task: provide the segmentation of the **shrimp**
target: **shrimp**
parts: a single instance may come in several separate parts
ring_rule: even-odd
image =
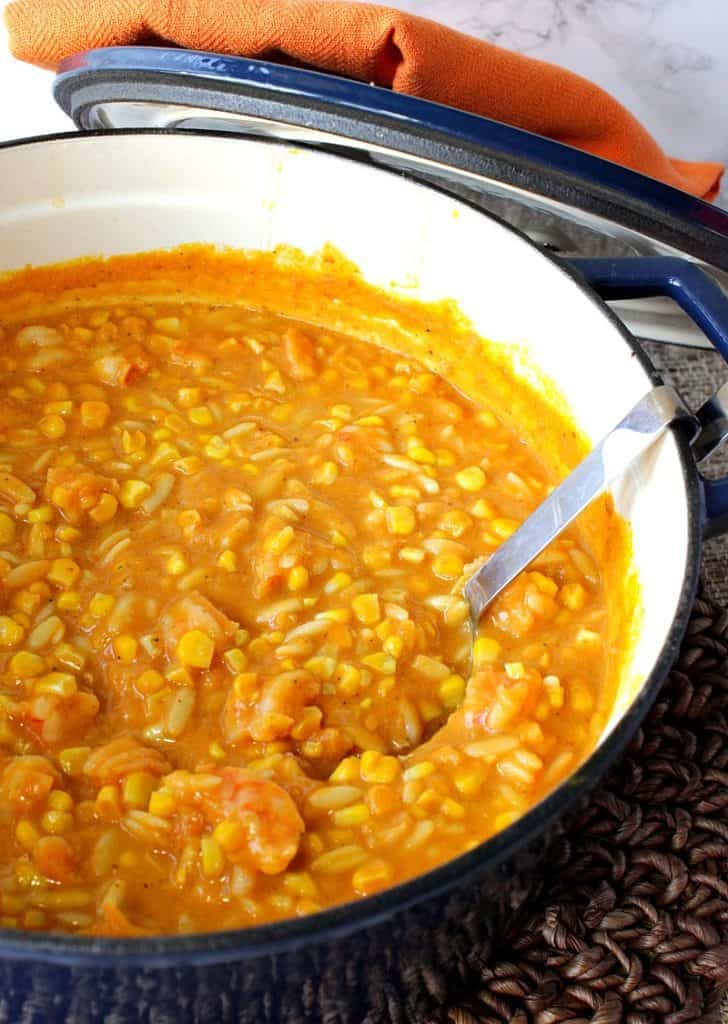
[[[101,910],[102,919],[98,921],[86,930],[85,934],[109,937],[143,937],[155,934],[151,931],[132,923],[124,912],[116,905],[108,901],[102,905]]]
[[[303,711],[304,707],[312,702],[320,693],[321,685],[308,671],[301,669],[281,673],[265,681],[254,701],[239,700],[231,688],[225,712],[225,731],[231,742],[238,742],[246,735],[257,741],[268,742],[288,736]]]
[[[69,467],[53,467],[48,470],[45,489],[46,495],[54,505],[59,508],[70,522],[79,523],[86,512],[94,508],[104,494],[116,495],[119,489],[117,481],[97,474],[80,464]]]
[[[100,703],[95,694],[83,690],[69,696],[62,696],[58,694],[43,694],[18,704],[18,713],[25,726],[46,745],[54,745],[73,735],[83,735],[95,718],[99,711]]]
[[[104,384],[114,387],[125,386],[131,383],[136,379],[145,375],[150,370],[150,363],[140,350],[126,355],[112,354],[100,357],[93,364],[93,368],[98,380]]]
[[[198,592],[192,591],[167,606],[161,617],[161,627],[167,653],[172,660],[176,659],[177,647],[182,636],[188,631],[199,630],[207,634],[213,641],[218,652],[224,648],[226,641],[232,637],[238,625],[226,617],[205,597]]]
[[[526,716],[533,710],[541,692],[541,677],[535,670],[526,670],[523,679],[511,680],[505,672],[492,666],[485,666],[474,673],[468,682],[463,703],[451,714],[446,722],[426,743],[419,745],[412,755],[412,761],[426,760],[439,748],[450,746],[458,748],[479,737],[502,731],[505,716],[511,711],[521,713]]]
[[[224,820],[237,822],[243,826],[244,833],[241,845],[235,850],[226,850],[228,858],[234,862],[247,863],[265,874],[272,875],[283,872],[297,853],[305,826],[294,802],[287,792],[277,783],[260,777],[242,768],[227,766],[216,772],[199,777],[194,773],[175,771],[162,780],[164,788],[172,792],[179,801],[201,810],[210,825],[215,826]],[[221,781],[210,786],[216,777]]]
[[[59,778],[59,773],[48,759],[39,755],[25,755],[14,757],[6,763],[0,775],[0,805],[4,809],[9,806],[17,815],[29,812],[45,803],[46,798]]]
[[[152,747],[142,744],[131,735],[119,737],[95,749],[84,764],[84,774],[90,777],[99,786],[116,781],[133,773],[142,771],[158,776],[166,774],[171,767],[162,754]]]
[[[306,380],[316,377],[318,369],[315,347],[311,339],[297,327],[291,327],[284,333],[282,348],[290,376],[296,380]]]
[[[543,623],[547,623],[557,615],[559,609],[553,597],[548,593],[543,593],[536,580],[544,578],[538,573],[524,573],[509,586],[493,603],[487,612],[487,617],[497,628],[518,638],[528,635]]]

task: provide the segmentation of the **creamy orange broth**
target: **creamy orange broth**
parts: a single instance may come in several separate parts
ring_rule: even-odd
[[[375,291],[331,251],[309,261],[291,251],[246,255],[190,246],[177,251],[27,270],[0,280],[4,401],[0,422],[0,926],[117,935],[204,931],[303,915],[383,889],[455,856],[507,826],[578,766],[593,747],[609,715],[635,600],[627,528],[606,500],[598,502],[487,611],[471,655],[468,609],[458,590],[464,572],[511,533],[584,451],[583,440],[558,407],[525,388],[449,304],[427,306]]]

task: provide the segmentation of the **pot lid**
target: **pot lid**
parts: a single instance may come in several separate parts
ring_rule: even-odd
[[[278,139],[339,152],[396,169],[435,184],[503,218],[541,244],[562,255],[610,255],[679,254],[700,262],[728,283],[728,212],[651,178],[563,144],[479,116],[375,86],[301,68],[238,57],[161,47],[115,47],[82,53],[63,61],[54,84],[55,99],[81,130],[141,129],[227,132]],[[623,306],[628,319],[650,323],[649,336],[695,340],[695,333],[664,299]]]

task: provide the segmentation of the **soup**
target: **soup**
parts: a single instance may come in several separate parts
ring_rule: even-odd
[[[144,264],[120,260],[16,276],[3,284],[6,305],[0,362],[5,395],[0,426],[0,741],[0,926],[122,936],[234,928],[302,915],[380,891],[463,853],[511,824],[584,761],[605,726],[619,664],[624,596],[610,601],[609,575],[627,550],[625,528],[605,500],[586,523],[565,532],[488,610],[474,639],[460,588],[465,574],[499,545],[548,493],[560,474],[546,442],[539,453],[508,420],[496,381],[510,381],[502,365],[478,364],[485,392],[475,401],[416,353],[383,348],[380,327],[349,334],[259,300],[272,279],[270,264],[248,257],[245,280],[257,282],[257,309],[231,289],[214,302],[188,285],[177,295],[130,284]],[[152,274],[190,271],[184,254],[149,257]],[[197,253],[213,277],[232,257]],[[573,435],[570,425],[551,411],[543,429]],[[437,314],[428,315],[430,356],[439,346]],[[512,379],[513,395],[539,404]]]

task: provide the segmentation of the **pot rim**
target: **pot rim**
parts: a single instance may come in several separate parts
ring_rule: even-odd
[[[231,930],[135,938],[84,937],[47,932],[23,932],[13,929],[0,929],[0,956],[12,960],[35,959],[72,966],[116,967],[122,959],[124,966],[173,967],[183,962],[203,965],[262,957],[344,937],[390,920],[396,914],[455,889],[475,883],[487,870],[494,871],[518,850],[524,848],[595,787],[632,738],[655,699],[677,655],[688,624],[699,581],[703,516],[703,498],[698,472],[685,434],[674,432],[687,500],[687,547],[683,586],[678,606],[659,653],[639,692],[610,733],[581,765],[544,798],[511,825],[469,851],[429,871],[376,894],[302,917]],[[653,382],[661,379],[641,346],[609,307],[570,266],[533,242],[524,232],[438,184],[422,181],[411,173],[370,164],[363,153],[322,153],[327,158],[366,164],[378,172],[405,179],[412,184],[435,191],[500,224],[566,275],[611,323]],[[238,136],[225,132],[181,129],[129,129],[60,132],[0,142],[0,152],[56,142],[77,142],[117,136],[143,136],[204,137],[232,141],[241,137],[258,144],[290,149],[292,143],[271,138]],[[299,142],[295,148],[320,152],[315,145]]]

